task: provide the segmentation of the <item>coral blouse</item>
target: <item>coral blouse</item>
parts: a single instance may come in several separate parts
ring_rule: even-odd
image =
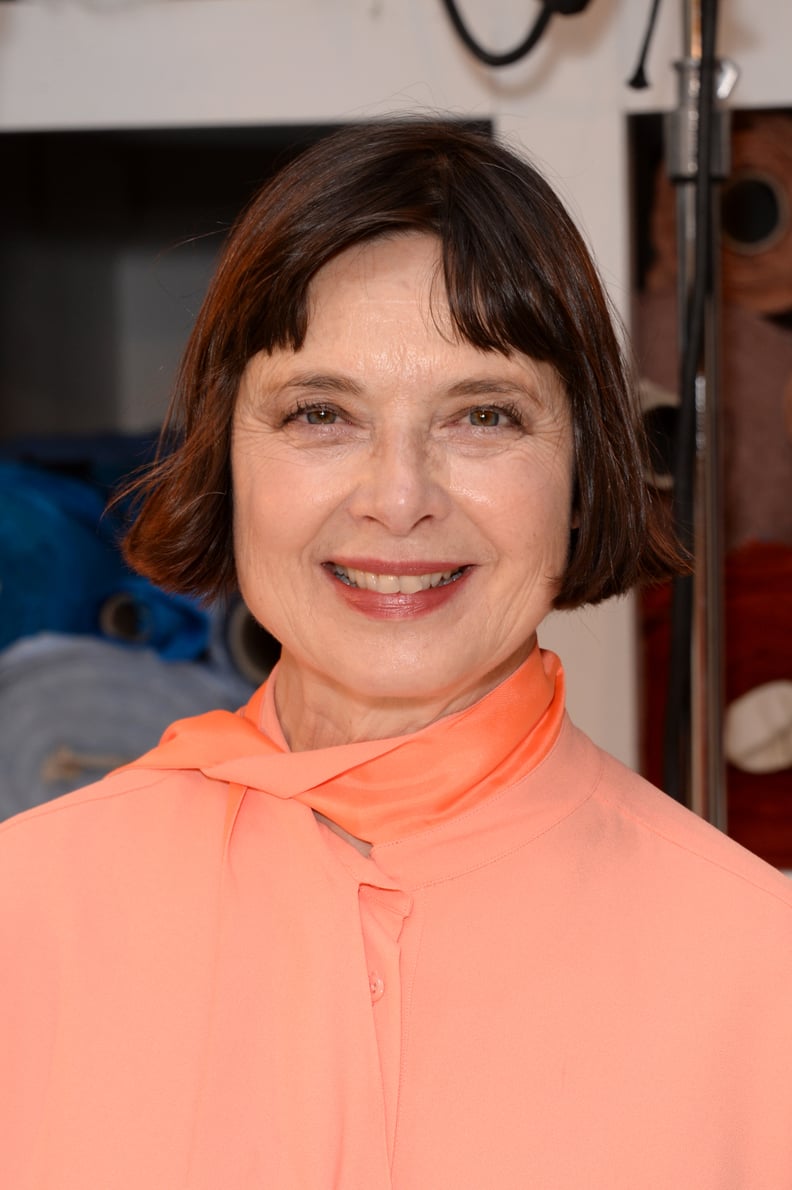
[[[217,761],[210,739],[199,767],[182,767],[178,739],[211,737],[218,720],[196,720],[175,731],[152,757],[84,790],[11,819],[0,832],[0,1185],[17,1190],[518,1190],[788,1190],[792,1183],[792,889],[779,875],[612,760],[565,720],[502,781],[465,801],[463,785],[489,781],[486,764],[473,774],[463,740],[478,728],[475,709],[441,767],[427,765],[429,821],[402,834],[389,828],[365,858],[316,819],[306,789],[332,784],[336,762],[305,753],[311,772],[273,794],[251,783],[267,756],[285,769],[283,740],[263,743],[244,726],[244,755]],[[557,712],[558,670],[542,667],[552,686],[538,723]],[[459,793],[436,815],[443,784]]]

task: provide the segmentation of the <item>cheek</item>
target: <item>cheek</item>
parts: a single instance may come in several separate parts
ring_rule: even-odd
[[[253,469],[241,468],[234,480],[233,544],[240,582],[253,581],[269,584],[286,571],[302,565],[316,544],[327,516],[327,492],[322,485],[316,486],[307,467],[285,466],[276,462],[259,464]]]
[[[503,526],[505,537],[524,544],[531,552],[556,556],[560,551],[565,561],[571,528],[573,528],[571,467],[566,467],[564,460],[554,460],[554,465],[543,470],[541,474],[532,474],[530,481],[526,481],[526,471],[522,470],[511,477],[509,482],[493,486],[491,511]]]
[[[274,494],[260,483],[253,483],[248,474],[242,474],[234,483],[233,546],[238,579],[244,594],[248,594],[251,587],[260,587],[266,580],[282,547],[279,537],[283,534],[282,518],[277,515],[278,502],[274,501]]]
[[[233,484],[233,544],[237,568],[244,564],[247,559],[250,539],[254,535],[255,505],[251,498],[251,493],[244,477],[240,478],[237,470],[235,470]]]

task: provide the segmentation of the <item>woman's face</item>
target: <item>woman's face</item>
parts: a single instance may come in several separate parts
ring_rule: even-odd
[[[300,724],[317,715],[345,727],[340,737],[391,735],[418,727],[476,700],[505,678],[531,651],[537,626],[550,609],[567,557],[571,517],[573,456],[568,400],[553,369],[523,356],[481,351],[455,338],[437,269],[437,244],[432,236],[411,234],[382,239],[349,250],[321,269],[312,285],[308,334],[301,350],[258,354],[249,363],[241,383],[233,424],[234,546],[241,591],[252,612],[283,644],[276,699],[292,747],[300,747]]]

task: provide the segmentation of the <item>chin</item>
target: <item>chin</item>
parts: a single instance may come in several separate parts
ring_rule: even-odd
[[[379,666],[376,673],[368,666],[365,670],[343,673],[341,669],[336,670],[332,680],[338,685],[346,686],[352,695],[366,702],[412,704],[436,709],[434,713],[443,713],[442,707],[459,703],[458,710],[477,700],[501,681],[504,676],[519,664],[519,658],[514,665],[503,664],[493,669],[490,665],[460,669],[447,669],[440,665],[427,664],[425,659],[420,665],[413,661],[405,665]]]

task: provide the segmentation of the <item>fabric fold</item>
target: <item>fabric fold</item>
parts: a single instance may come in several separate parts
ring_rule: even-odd
[[[145,768],[199,770],[209,778],[285,799],[293,798],[307,804],[352,835],[373,844],[392,841],[429,828],[448,817],[462,813],[526,773],[548,753],[558,737],[564,713],[563,671],[556,654],[536,648],[516,671],[480,701],[409,735],[291,753],[277,726],[274,696],[278,667],[239,714],[217,711],[175,723],[165,734],[159,746],[134,763]]]

